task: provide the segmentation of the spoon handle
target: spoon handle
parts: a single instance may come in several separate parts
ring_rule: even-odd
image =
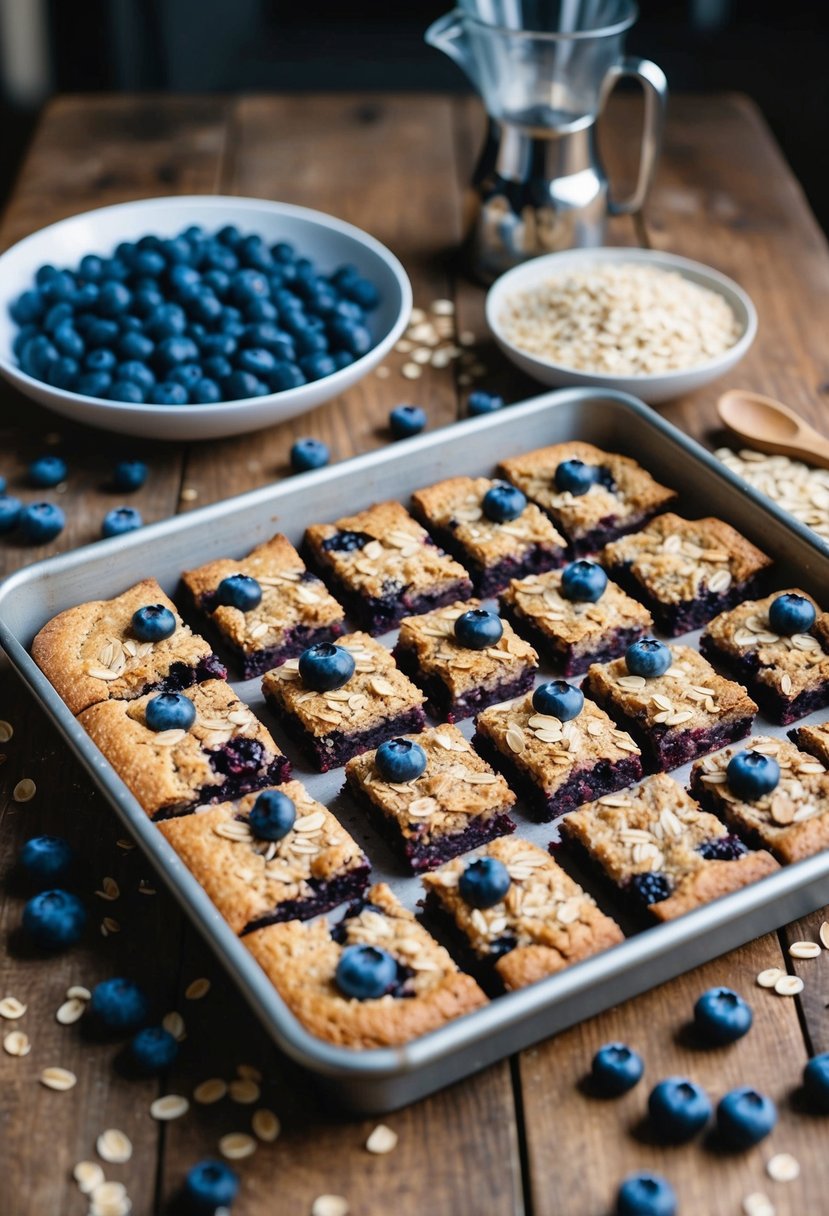
[[[808,464],[824,468],[829,468],[829,440],[815,432],[811,432],[807,435],[799,436],[796,440],[789,442],[780,442],[776,449],[778,453],[802,460]]]

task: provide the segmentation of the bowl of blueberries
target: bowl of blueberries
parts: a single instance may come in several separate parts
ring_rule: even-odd
[[[75,215],[32,234],[0,255],[0,373],[26,396],[75,421],[125,434],[172,440],[210,439],[255,430],[300,414],[345,391],[382,361],[406,327],[413,299],[408,278],[398,259],[374,237],[336,218],[301,207],[264,200],[216,196],[145,199]]]

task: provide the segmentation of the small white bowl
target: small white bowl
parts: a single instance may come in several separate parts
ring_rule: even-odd
[[[594,387],[622,391],[636,396],[650,404],[656,404],[693,391],[731,370],[744,357],[755,337],[758,323],[756,310],[749,296],[732,280],[705,265],[670,253],[636,248],[602,247],[571,250],[537,257],[506,272],[491,286],[486,299],[486,320],[500,348],[516,366],[543,384],[558,387]],[[505,337],[500,320],[506,300],[564,271],[592,264],[609,262],[638,263],[680,274],[687,279],[724,297],[736,316],[741,332],[739,340],[721,355],[690,368],[649,375],[617,376],[571,369],[520,349]]]
[[[17,243],[0,256],[0,374],[26,396],[73,420],[111,431],[153,439],[182,440],[209,439],[252,431],[299,415],[346,391],[382,361],[406,327],[412,308],[411,284],[399,260],[377,240],[350,224],[314,210],[272,201],[225,196],[187,196],[141,200],[89,211],[48,226]],[[18,328],[9,315],[9,304],[32,284],[36,269],[44,263],[73,268],[87,252],[110,256],[120,241],[135,240],[148,233],[169,237],[194,223],[213,231],[232,222],[244,232],[261,235],[269,245],[285,239],[327,274],[343,263],[351,263],[376,286],[381,296],[379,307],[368,315],[368,326],[374,342],[371,351],[332,375],[296,388],[255,398],[207,405],[161,406],[107,401],[55,388],[24,373],[16,364],[11,345]]]

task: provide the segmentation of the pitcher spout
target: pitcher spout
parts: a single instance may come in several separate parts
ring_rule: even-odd
[[[481,88],[474,57],[471,52],[468,35],[462,12],[456,9],[433,22],[424,35],[426,43],[444,53],[461,67],[476,88]]]

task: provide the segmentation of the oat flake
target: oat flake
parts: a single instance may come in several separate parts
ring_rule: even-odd
[[[774,988],[776,984],[785,974],[780,968],[768,968],[759,973],[756,981],[759,986],[765,988]]]
[[[274,1112],[266,1108],[260,1108],[254,1112],[251,1122],[252,1129],[257,1138],[262,1141],[268,1143],[274,1142],[279,1136],[281,1129],[281,1124]]]
[[[6,743],[12,739],[14,732],[12,725],[8,721],[0,720],[0,743]]]
[[[65,1091],[74,1087],[78,1081],[76,1075],[69,1070],[58,1067],[48,1067],[43,1069],[40,1075],[40,1081],[45,1087],[59,1091]]]
[[[382,1155],[392,1152],[397,1145],[398,1141],[398,1134],[386,1125],[380,1124],[370,1134],[366,1142],[366,1148],[370,1153]]]
[[[167,1121],[181,1117],[189,1110],[189,1101],[181,1095],[169,1094],[158,1098],[150,1104],[150,1113],[152,1117],[160,1121]]]
[[[206,996],[210,989],[211,983],[209,979],[202,977],[191,982],[185,990],[184,997],[189,1000],[198,1000]]]
[[[349,1203],[344,1197],[331,1194],[324,1194],[317,1197],[314,1201],[311,1208],[311,1216],[348,1216],[349,1210]]]
[[[9,1020],[16,1020],[23,1016],[27,1010],[27,1006],[14,997],[10,996],[0,1000],[0,1017]]]
[[[246,1133],[230,1133],[220,1138],[218,1146],[220,1152],[227,1160],[241,1160],[251,1156],[256,1151],[257,1145],[255,1139]]]
[[[86,1007],[86,1001],[74,997],[65,1001],[58,1009],[56,1013],[56,1020],[63,1025],[70,1025],[79,1020],[84,1014]]]
[[[7,1054],[16,1057],[23,1057],[29,1054],[31,1047],[30,1041],[28,1037],[24,1032],[15,1030],[8,1033],[3,1040],[3,1047]]]
[[[102,1169],[96,1162],[86,1161],[79,1161],[73,1169],[73,1176],[82,1194],[89,1194],[96,1190],[104,1181],[104,1174]]]
[[[193,1100],[199,1104],[208,1105],[216,1103],[226,1096],[228,1087],[226,1082],[220,1078],[210,1078],[199,1084],[193,1091]]]
[[[15,786],[13,790],[13,800],[22,804],[33,799],[36,793],[36,784],[31,778],[22,778]]]
[[[803,980],[799,977],[793,975],[783,974],[774,985],[774,989],[777,994],[783,996],[795,996],[802,992],[805,986]]]
[[[96,1149],[100,1157],[109,1163],[118,1164],[124,1163],[130,1160],[133,1150],[131,1142],[124,1132],[119,1129],[109,1128],[100,1134],[96,1142]]]
[[[259,1085],[255,1081],[248,1079],[241,1078],[230,1082],[228,1089],[231,1100],[237,1103],[247,1105],[252,1104],[259,1100],[261,1093]]]
[[[800,1175],[800,1164],[792,1154],[786,1153],[778,1153],[769,1159],[766,1165],[767,1174],[773,1180],[779,1182],[787,1182],[792,1181]]]

